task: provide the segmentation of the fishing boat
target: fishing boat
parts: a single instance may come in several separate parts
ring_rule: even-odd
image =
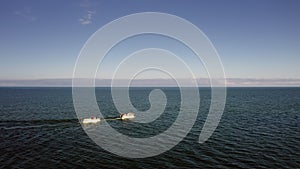
[[[84,118],[82,121],[83,124],[96,123],[100,122],[100,118],[94,117],[93,116],[90,118]]]
[[[130,112],[126,114],[124,113],[121,114],[120,117],[122,120],[128,119],[132,119],[135,118],[134,113],[132,112]]]

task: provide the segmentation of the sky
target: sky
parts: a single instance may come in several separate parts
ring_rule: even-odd
[[[172,14],[188,20],[202,30],[210,40],[218,52],[227,78],[236,79],[285,79],[295,80],[300,78],[300,1],[296,0],[215,0],[191,0],[185,1],[163,0],[142,0],[118,1],[114,0],[106,1],[81,0],[75,1],[71,0],[59,1],[37,0],[0,0],[0,81],[15,80],[58,79],[65,79],[72,78],[74,67],[80,50],[91,35],[104,25],[123,16],[140,12],[160,12]],[[169,41],[166,37],[144,36],[131,40],[131,45],[138,44],[142,47],[158,41]],[[109,57],[101,68],[109,72],[99,71],[104,74],[97,77],[101,78],[109,78],[110,67],[120,60]],[[205,71],[201,65],[192,65],[193,69],[200,68],[196,78],[206,77]],[[188,57],[188,52],[181,55],[188,62],[193,64],[193,60]],[[127,50],[121,48],[114,53],[124,54]],[[127,78],[125,72],[122,78]],[[176,49],[183,49],[181,46]]]

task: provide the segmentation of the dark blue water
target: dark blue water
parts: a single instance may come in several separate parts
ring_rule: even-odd
[[[71,168],[204,168],[300,168],[300,88],[228,88],[227,101],[223,116],[218,127],[210,139],[202,144],[198,144],[198,138],[210,105],[210,90],[206,88],[200,88],[201,104],[197,121],[192,129],[185,139],[172,149],[158,156],[142,159],[129,159],[120,157],[110,153],[97,146],[85,133],[77,119],[73,108],[71,88],[0,88],[0,168],[60,168],[64,167]],[[118,131],[133,137],[149,137],[160,133],[167,129],[175,120],[180,108],[180,92],[175,88],[162,88],[167,97],[168,101],[165,111],[160,118],[148,124],[138,124],[131,121],[108,121],[110,125]],[[97,88],[96,93],[99,106],[105,117],[119,115],[112,102],[109,88]],[[132,104],[139,110],[146,110],[150,108],[148,98],[151,88],[133,88],[130,92]]]

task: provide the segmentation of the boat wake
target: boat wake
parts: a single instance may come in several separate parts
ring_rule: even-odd
[[[78,119],[74,118],[70,119],[47,119],[31,120],[4,120],[0,121],[0,124],[6,123],[7,124],[23,124],[21,123],[25,124],[29,123],[34,124],[49,124],[66,123],[77,123],[78,121]]]

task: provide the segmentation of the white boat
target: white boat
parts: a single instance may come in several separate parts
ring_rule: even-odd
[[[83,124],[96,123],[100,122],[100,118],[94,117],[90,117],[92,118],[86,118],[82,120],[82,122]]]
[[[132,112],[130,112],[126,114],[124,113],[121,114],[120,117],[122,120],[128,119],[132,119],[135,118],[134,113]]]

